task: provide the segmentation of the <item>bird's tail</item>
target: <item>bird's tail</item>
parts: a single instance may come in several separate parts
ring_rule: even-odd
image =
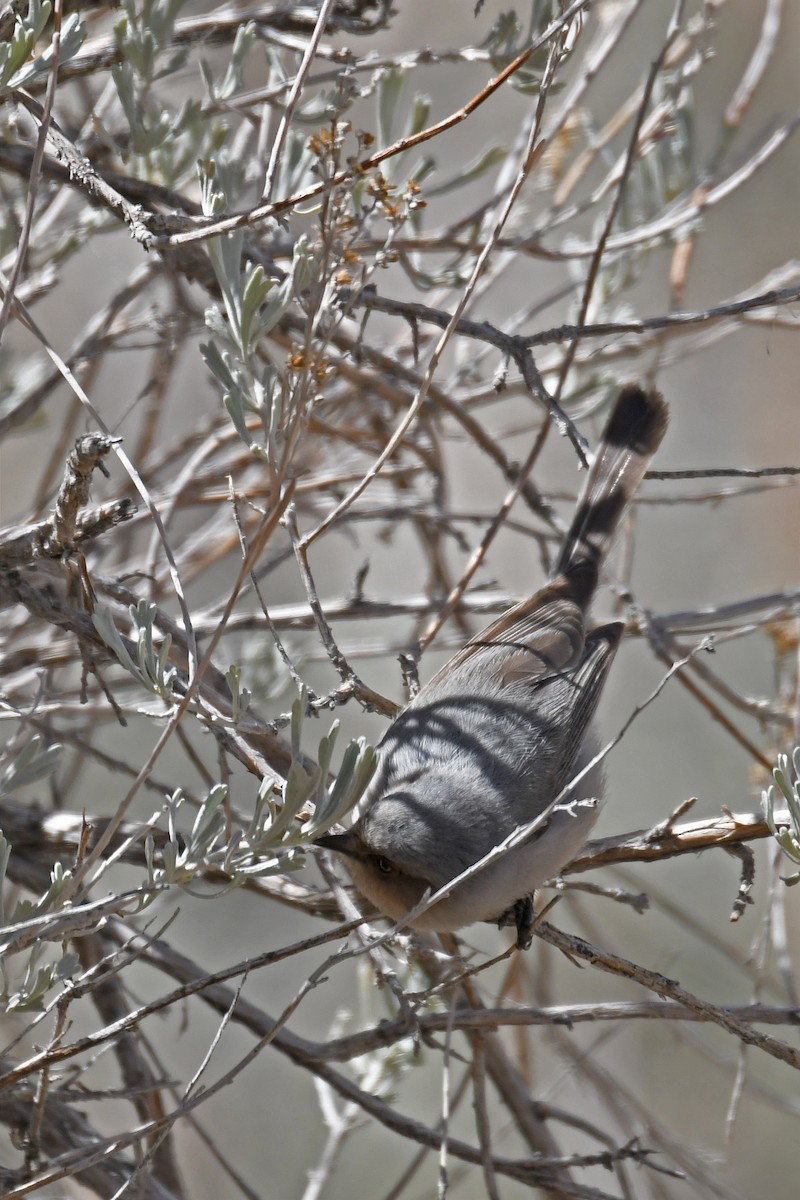
[[[566,535],[553,572],[553,578],[564,575],[585,577],[581,588],[588,602],[595,588],[598,574],[620,519],[636,491],[665,433],[668,420],[667,404],[655,389],[646,391],[637,385],[627,385],[621,392],[615,404],[589,472],[571,525]]]

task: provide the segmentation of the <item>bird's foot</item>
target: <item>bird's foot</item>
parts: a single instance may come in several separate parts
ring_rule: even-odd
[[[521,898],[502,913],[498,920],[498,928],[504,928],[512,924],[516,926],[517,934],[516,947],[521,950],[528,950],[532,942],[532,933],[535,923],[535,912],[533,902],[533,895],[529,894]]]

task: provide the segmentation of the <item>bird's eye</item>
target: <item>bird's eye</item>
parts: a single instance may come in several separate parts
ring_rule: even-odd
[[[387,875],[393,873],[395,869],[393,863],[387,858],[383,856],[378,856],[376,864],[379,871],[383,874]]]

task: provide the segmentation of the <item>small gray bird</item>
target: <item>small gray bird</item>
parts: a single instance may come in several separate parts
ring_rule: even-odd
[[[603,780],[595,769],[556,805],[552,804],[591,755],[586,743],[588,728],[623,631],[620,621],[586,629],[587,613],[597,586],[600,568],[616,528],[666,431],[667,405],[656,391],[629,385],[617,398],[549,583],[477,634],[427,683],[391,725],[378,746],[378,766],[361,805],[362,814],[350,831],[317,838],[317,844],[344,855],[356,888],[384,914],[399,921],[431,890],[435,892],[483,857],[518,828],[547,813],[544,823],[526,840],[461,883],[413,921],[414,928],[448,932],[477,921],[516,922],[519,948],[530,945],[534,889],[557,872],[578,853],[598,815],[597,796]]]

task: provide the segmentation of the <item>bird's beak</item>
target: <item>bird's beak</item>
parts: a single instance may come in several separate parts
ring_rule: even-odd
[[[361,857],[363,853],[363,844],[360,838],[351,829],[342,833],[322,835],[314,840],[313,845],[351,857]]]

